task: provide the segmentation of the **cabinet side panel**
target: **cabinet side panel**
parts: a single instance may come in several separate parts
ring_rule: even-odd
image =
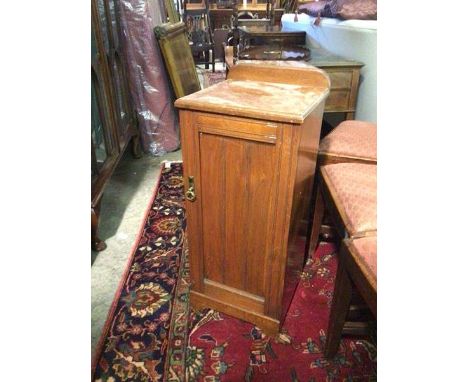
[[[289,232],[287,252],[288,257],[286,264],[282,306],[282,319],[284,318],[299,281],[307,253],[306,246],[307,229],[311,206],[311,200],[313,183],[315,178],[318,151],[324,104],[323,103],[311,114],[310,114],[301,127],[301,133],[298,150],[296,171],[294,178],[294,187],[291,216],[289,227]]]

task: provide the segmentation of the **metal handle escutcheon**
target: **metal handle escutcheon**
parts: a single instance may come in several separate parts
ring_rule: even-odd
[[[196,197],[194,182],[194,178],[193,176],[189,176],[188,179],[189,187],[185,195],[187,200],[191,201],[191,202],[195,201]]]

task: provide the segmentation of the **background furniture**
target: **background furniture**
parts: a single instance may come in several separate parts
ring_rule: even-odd
[[[250,60],[240,60],[252,64],[264,65],[265,63],[282,66],[307,67],[314,66],[324,70],[329,75],[331,83],[330,93],[325,105],[325,113],[344,113],[345,119],[355,119],[356,104],[360,80],[360,70],[363,64],[353,60],[347,59],[332,53],[321,47],[316,44],[306,44],[310,51],[311,60],[307,61],[271,61],[273,62]],[[226,63],[228,64],[233,61],[228,52],[226,55]]]
[[[325,112],[332,113],[345,113],[345,119],[355,119],[356,104],[358,96],[358,92],[360,79],[360,71],[363,65],[361,62],[348,59],[334,54],[322,48],[314,46],[306,45],[310,48],[311,59],[306,63],[313,65],[326,71],[330,78],[331,84],[330,94],[326,104]]]
[[[217,59],[223,62],[225,62],[225,47],[226,47],[229,34],[230,30],[228,29],[215,29],[214,31],[215,53],[215,59]]]
[[[164,0],[164,4],[166,11],[167,17],[167,21],[172,24],[176,23],[180,21],[180,16],[178,10],[177,10],[173,0]]]
[[[247,26],[245,27],[254,26],[262,26],[271,25],[272,23],[271,19],[262,18],[260,19],[238,19],[238,26]]]
[[[280,68],[272,66],[252,66],[239,64],[231,69],[227,80],[176,101],[175,105],[180,109],[181,130],[186,198],[187,223],[192,286],[189,302],[196,308],[207,306],[256,324],[269,334],[277,333],[297,285],[307,251],[301,223],[310,206],[311,187],[313,183],[324,104],[329,89],[329,80],[324,72],[315,68]]]
[[[301,31],[284,31],[280,26],[274,25],[266,25],[260,26],[256,25],[239,27],[240,37],[240,46],[238,55],[238,59],[268,60],[302,60],[306,61],[310,59],[310,51],[305,46],[305,32]]]
[[[135,157],[140,157],[139,138],[135,116],[130,101],[125,64],[125,58],[122,53],[118,5],[112,0],[107,0],[99,2],[92,0],[91,82],[91,172],[92,176],[91,203],[91,231],[92,249],[100,251],[106,248],[105,243],[97,237],[97,233],[99,218],[100,202],[106,184],[114,170],[130,140],[133,142],[133,152]]]
[[[239,60],[247,59],[256,60],[267,61],[271,60],[290,61],[299,61],[309,59],[310,55],[310,51],[307,48],[298,46],[265,45],[261,45],[259,46],[246,46],[239,52],[238,57]]]
[[[231,28],[231,19],[233,15],[233,9],[219,9],[216,4],[211,4],[210,9],[211,25],[215,28]],[[257,15],[257,18],[261,19],[267,17],[266,0],[264,4],[254,4],[248,3],[246,8],[242,4],[242,2],[238,1],[238,12],[240,18],[244,17],[243,14],[248,13],[254,16]],[[274,9],[274,24],[279,25],[281,21],[281,18],[284,12],[284,9]]]
[[[190,3],[186,0],[185,0],[183,18],[186,25],[190,48],[193,56],[197,57],[197,63],[205,64],[205,68],[208,69],[210,63],[212,66],[212,71],[215,72],[215,47],[209,14],[210,10],[208,0],[204,0],[200,3]],[[200,55],[204,56],[202,62],[198,59]]]
[[[179,98],[197,91],[201,89],[200,83],[198,77],[185,30],[185,25],[182,21],[175,24],[167,23],[154,28],[154,32],[159,43],[164,60],[166,69],[169,74],[176,98]]]
[[[249,45],[269,45],[269,44],[286,46],[293,45],[305,45],[306,37],[306,33],[303,31],[292,31],[284,30],[280,25],[257,25],[245,26],[239,26],[242,41],[243,40],[248,40]]]
[[[292,14],[283,14],[281,21],[284,28],[288,30],[299,30],[306,31],[307,35],[307,46],[311,47],[316,46],[320,46],[336,55],[360,62],[364,65],[361,70],[361,76],[359,86],[359,91],[355,108],[356,112],[355,119],[366,121],[377,123],[377,20],[341,20],[329,18],[321,18],[320,25],[314,25],[315,18],[304,14],[297,15],[297,21],[294,21],[296,15]]]

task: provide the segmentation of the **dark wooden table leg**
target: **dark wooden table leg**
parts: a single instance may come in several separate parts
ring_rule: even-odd
[[[342,333],[352,296],[352,285],[344,265],[342,261],[339,261],[335,283],[332,305],[329,320],[328,330],[327,333],[324,353],[326,358],[333,358],[338,350],[342,334]]]
[[[100,206],[100,200],[96,207],[92,208],[91,211],[91,245],[93,250],[98,252],[104,250],[107,246],[104,241],[103,241],[97,237],[97,232],[99,220]]]

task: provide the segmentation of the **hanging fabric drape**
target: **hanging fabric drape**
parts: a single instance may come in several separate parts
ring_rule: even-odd
[[[153,155],[158,156],[177,149],[180,145],[179,136],[179,129],[168,80],[158,45],[153,32],[154,27],[162,23],[165,18],[161,13],[161,5],[159,0],[118,0],[120,11],[123,34],[124,49],[127,59],[130,84],[130,90],[137,114],[142,142],[144,151]]]

